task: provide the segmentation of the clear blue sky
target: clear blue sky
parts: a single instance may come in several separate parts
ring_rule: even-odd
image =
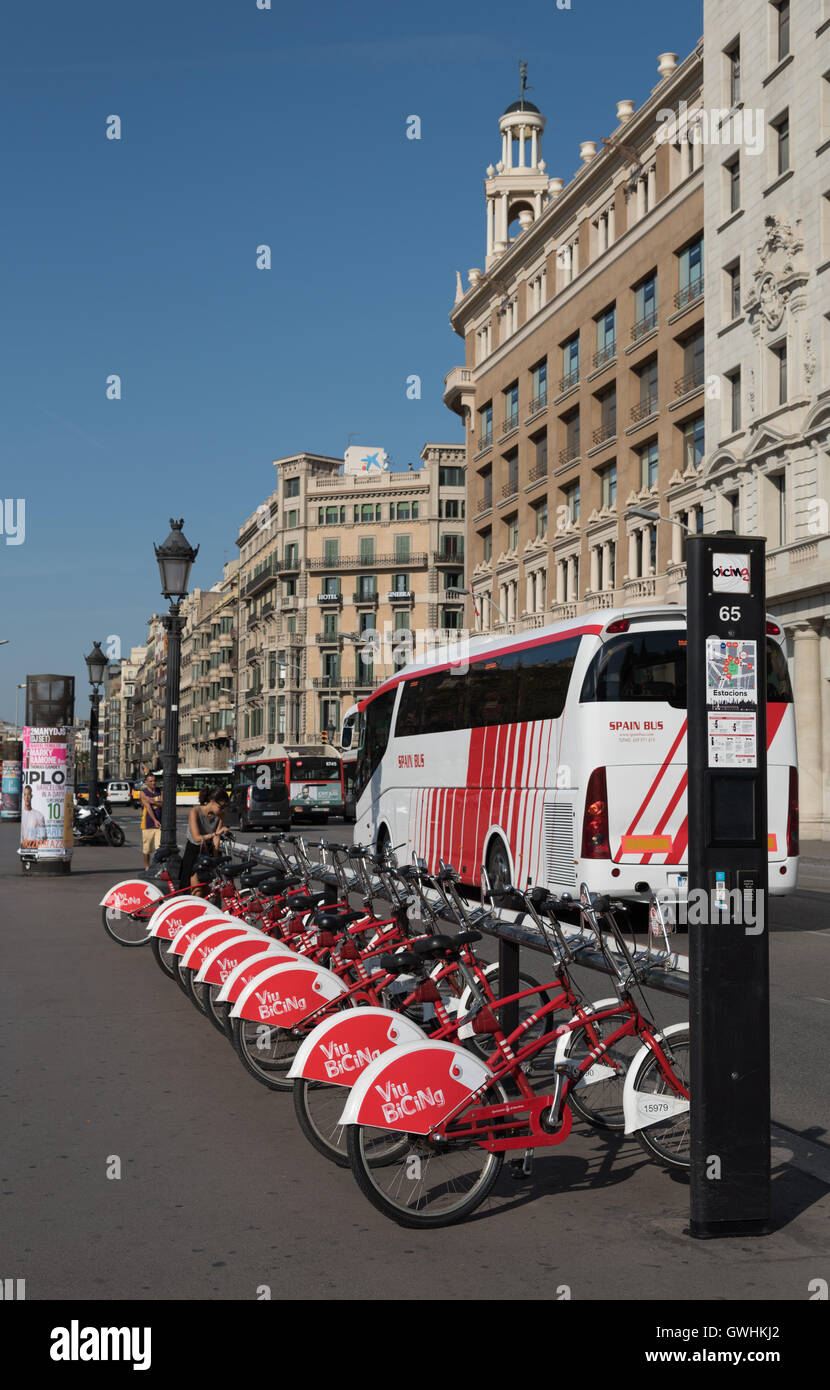
[[[161,603],[152,543],[165,539],[169,516],[184,516],[186,536],[201,547],[192,582],[209,587],[233,553],[237,526],[274,487],[273,458],[301,449],[341,455],[347,442],[381,444],[403,468],[428,440],[461,440],[460,422],[442,406],[443,377],[462,350],[448,323],[457,270],[484,265],[483,170],[501,154],[497,118],[518,92],[517,61],[528,60],[531,96],[548,120],[544,150],[550,174],[570,178],[579,166],[578,142],[611,133],[618,98],[644,99],[656,82],[658,52],[688,53],[701,35],[700,0],[573,0],[569,11],[550,0],[323,3],[258,7],[255,0],[146,0],[132,6],[105,0],[39,0],[7,8],[2,25],[0,103],[3,155],[1,498],[26,498],[26,542],[13,547],[0,540],[0,664],[0,717],[14,718],[15,684],[33,671],[77,674],[76,716],[89,714],[84,655],[94,641],[118,633],[125,651],[145,637],[145,618]],[[256,270],[254,249],[264,242],[272,248],[272,270]],[[415,372],[422,378],[422,399],[407,401],[404,381]],[[122,140],[106,140],[106,118],[115,113],[122,120]],[[106,400],[106,377],[121,375],[123,399]],[[404,138],[409,114],[422,117],[421,141]]]

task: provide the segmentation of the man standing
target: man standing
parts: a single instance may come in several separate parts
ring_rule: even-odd
[[[157,792],[155,776],[151,773],[145,778],[145,784],[140,793],[142,848],[145,872],[149,871],[151,855],[159,848],[161,836],[161,824],[158,812],[162,803],[162,796]]]

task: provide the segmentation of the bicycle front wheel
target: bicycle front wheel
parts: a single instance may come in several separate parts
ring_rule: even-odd
[[[611,1068],[611,1074],[602,1079],[569,1090],[568,1101],[574,1112],[592,1126],[601,1130],[622,1132],[624,1128],[623,1096],[626,1073],[636,1053],[642,1045],[639,1036],[634,1034],[624,1036],[596,1059],[596,1067]],[[628,1015],[622,1014],[598,1020],[589,1020],[570,1031],[564,1046],[564,1053],[568,1060],[581,1063],[610,1035],[621,1027]]]
[[[347,1137],[348,1129],[339,1123],[348,1092],[342,1087],[297,1077],[293,1086],[294,1109],[302,1132],[317,1151],[340,1167],[347,1168],[349,1164]],[[394,1131],[380,1129],[365,1132],[364,1147],[367,1161],[372,1167],[392,1162],[407,1149],[407,1138]]]
[[[472,1213],[486,1200],[499,1175],[503,1161],[503,1153],[492,1153],[471,1141],[434,1143],[424,1136],[409,1134],[400,1137],[407,1141],[391,1162],[380,1165],[372,1159],[372,1149],[378,1130],[350,1124],[347,1138],[349,1162],[360,1190],[378,1210],[401,1226],[417,1229],[433,1229],[457,1223]],[[506,1102],[508,1098],[502,1084],[495,1082],[476,1100],[476,1106]]]
[[[108,935],[121,946],[136,947],[146,945],[148,941],[147,928],[147,918],[136,917],[111,906],[105,906],[102,910],[102,919],[104,928]],[[158,905],[153,902],[152,907]]]
[[[651,1159],[672,1170],[688,1170],[690,1166],[690,1111],[686,1110],[654,1124],[650,1124],[636,1131],[636,1137]],[[661,1070],[655,1054],[650,1051],[638,1068],[633,1080],[635,1090],[658,1097],[677,1097],[677,1092]],[[685,1028],[659,1041],[675,1076],[688,1093],[690,1082],[689,1051],[689,1029]]]
[[[295,1083],[286,1076],[302,1039],[288,1030],[239,1018],[231,1019],[233,1044],[244,1066],[260,1083],[273,1090],[290,1091]]]

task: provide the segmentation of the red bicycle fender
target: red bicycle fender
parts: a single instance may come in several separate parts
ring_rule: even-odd
[[[485,1063],[461,1047],[445,1042],[424,1041],[405,1044],[383,1055],[366,1068],[349,1093],[340,1120],[340,1125],[357,1124],[425,1135],[483,1087],[493,1074]]]
[[[422,1040],[428,1037],[419,1026],[404,1016],[383,1008],[368,1006],[354,1009],[347,1009],[321,1021],[301,1045],[287,1074],[289,1079],[302,1078],[350,1087],[368,1065],[393,1047],[409,1042]]]
[[[134,912],[154,901],[165,897],[162,891],[157,885],[141,880],[128,880],[121,881],[109,889],[99,906],[103,907],[110,906],[127,913]]]
[[[298,959],[297,954],[280,942],[274,942],[266,938],[259,943],[258,948],[252,955],[244,955],[236,965],[232,964],[227,972],[218,997],[218,1002],[233,1004],[251,981],[265,974],[275,965],[288,958]]]
[[[258,1023],[287,1028],[294,1027],[309,1015],[347,993],[347,985],[332,972],[305,960],[286,960],[274,964],[266,974],[252,981],[241,993],[231,1011],[231,1016]]]
[[[148,934],[165,940],[174,940],[185,926],[205,915],[208,911],[217,912],[203,899],[189,897],[178,903],[166,905],[153,914],[148,925]]]
[[[198,971],[213,950],[221,945],[247,933],[246,923],[230,923],[221,915],[205,921],[204,930],[193,940],[182,958],[181,965]]]

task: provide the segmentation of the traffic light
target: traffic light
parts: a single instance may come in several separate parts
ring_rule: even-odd
[[[329,740],[327,731],[323,730],[321,733],[321,741],[323,744],[327,744]]]

